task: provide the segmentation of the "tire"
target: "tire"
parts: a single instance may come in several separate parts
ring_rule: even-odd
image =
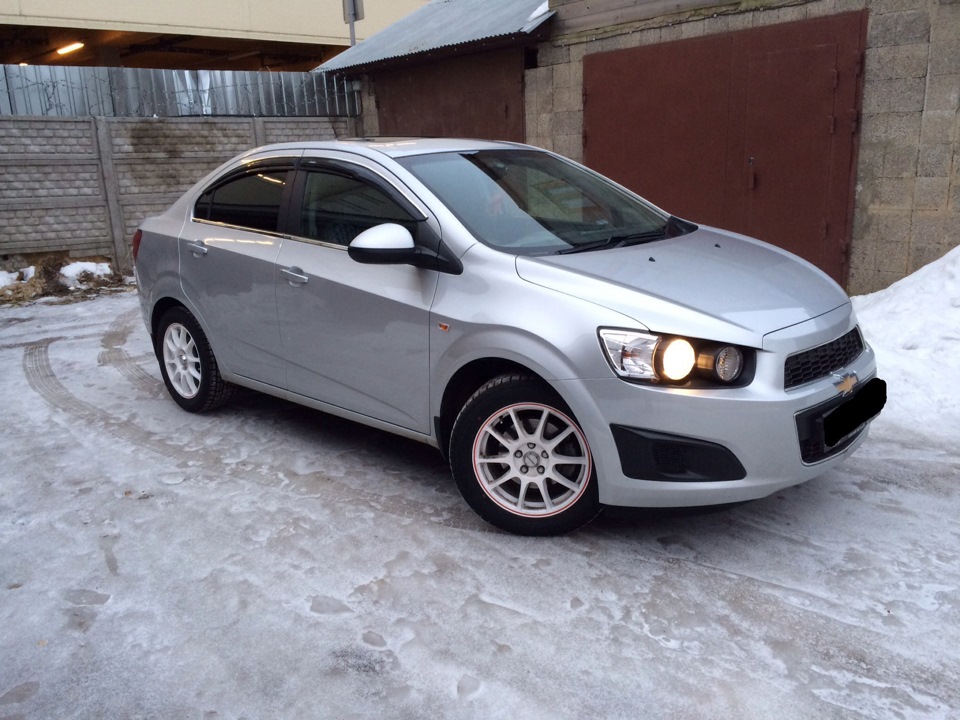
[[[161,318],[155,337],[155,349],[164,382],[171,396],[181,408],[194,413],[206,412],[222,405],[231,395],[232,387],[221,378],[217,362],[205,334],[194,317],[184,307],[175,307],[168,310]]]
[[[464,499],[482,518],[499,528],[515,534],[542,536],[563,534],[579,528],[597,516],[601,509],[591,454],[585,436],[570,410],[556,393],[536,377],[524,374],[513,374],[498,377],[486,383],[465,403],[454,424],[451,436],[449,457],[453,476]]]

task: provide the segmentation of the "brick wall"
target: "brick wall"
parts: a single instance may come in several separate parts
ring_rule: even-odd
[[[16,266],[18,258],[35,253],[61,251],[73,257],[103,256],[112,258],[116,266],[125,271],[130,269],[129,245],[132,234],[143,218],[162,211],[200,178],[226,160],[251,147],[272,142],[342,137],[347,134],[347,119],[329,118],[182,118],[166,119],[0,117],[0,260]]]
[[[635,47],[865,9],[869,14],[862,117],[848,289],[854,295],[880,290],[960,245],[960,5],[956,0],[767,0],[702,8],[706,3],[695,0],[679,0],[670,7],[693,9],[651,18],[648,8],[661,5],[587,0],[551,0],[551,8],[559,11],[552,40],[539,45],[538,67],[525,72],[525,121],[527,142],[582,160],[583,154],[582,67],[585,54]]]

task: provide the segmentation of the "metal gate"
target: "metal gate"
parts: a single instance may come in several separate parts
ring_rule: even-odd
[[[318,117],[356,117],[359,112],[359,95],[344,79],[323,73],[201,70],[173,70],[111,67],[37,66],[0,65],[0,115],[80,117],[178,117],[203,116]]]
[[[867,15],[864,11],[725,34],[586,56],[584,60],[584,156],[587,164],[616,179],[677,215],[755,236],[806,258],[843,284],[846,280],[852,221],[856,157]]]

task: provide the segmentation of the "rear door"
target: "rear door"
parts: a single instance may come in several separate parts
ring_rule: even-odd
[[[291,211],[293,237],[285,240],[277,259],[276,293],[280,334],[287,363],[287,388],[294,393],[422,433],[429,433],[429,316],[439,273],[406,265],[370,265],[354,262],[347,254],[347,244],[363,230],[386,222],[399,223],[415,233],[424,231],[424,209],[415,205],[394,182],[363,164],[304,158],[297,178]]]
[[[179,240],[180,272],[184,293],[192,304],[206,332],[220,364],[227,370],[247,378],[279,387],[284,386],[285,374],[275,300],[275,262],[282,246],[281,222],[288,199],[287,189],[293,178],[293,160],[285,159],[253,163],[220,179],[202,194],[195,205],[193,219],[187,222]]]

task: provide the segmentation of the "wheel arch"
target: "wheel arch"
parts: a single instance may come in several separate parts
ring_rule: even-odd
[[[454,423],[461,409],[470,397],[482,386],[490,380],[501,375],[518,372],[533,376],[548,384],[539,373],[516,361],[494,357],[474,359],[456,371],[445,387],[440,406],[440,415],[434,418],[435,432],[439,449],[445,459],[448,459],[450,437]]]
[[[190,311],[181,300],[168,296],[160,299],[154,304],[151,314],[150,328],[151,336],[156,337],[156,335],[160,320],[167,311],[174,307],[182,307]]]

